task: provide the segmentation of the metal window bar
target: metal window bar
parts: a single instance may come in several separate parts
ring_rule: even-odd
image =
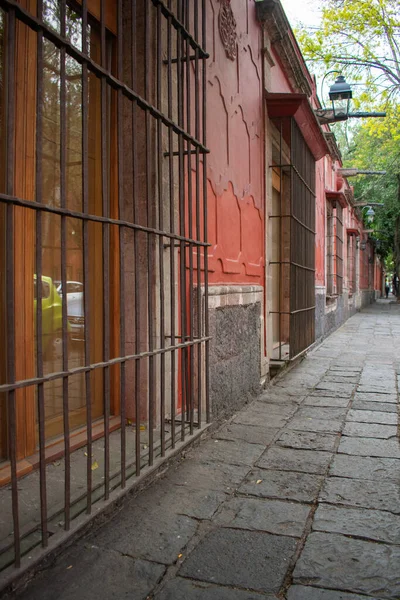
[[[353,295],[356,291],[356,238],[354,234],[349,234],[347,238],[347,273],[348,283],[349,295]]]
[[[5,191],[0,193],[0,204],[6,208],[6,259],[7,377],[0,390],[7,400],[8,457],[0,466],[10,471],[11,489],[0,486],[0,493],[9,499],[12,516],[10,531],[0,533],[0,588],[10,577],[7,567],[24,565],[24,555],[40,543],[45,548],[62,520],[67,531],[83,512],[90,514],[94,503],[111,499],[114,492],[133,482],[145,468],[204,425],[211,417],[208,390],[209,338],[208,312],[206,124],[206,0],[188,1],[132,0],[126,20],[122,1],[100,0],[100,16],[91,14],[91,0],[73,6],[73,24],[69,21],[72,9],[66,0],[59,0],[59,22],[44,19],[44,0],[39,0],[34,15],[13,0],[0,0],[5,19],[7,176]],[[15,332],[15,257],[14,218],[16,209],[35,212],[35,259],[36,293],[35,339],[36,373],[26,378],[16,376],[16,367],[25,349],[17,347]],[[15,193],[15,154],[16,84],[15,57],[17,49],[16,26],[36,35],[35,80],[33,91],[36,96],[34,200]],[[15,401],[17,390],[36,389],[37,434],[40,498],[40,527],[34,523],[35,506],[20,508],[18,483],[21,453],[17,438],[17,418],[22,418]],[[59,224],[62,343],[61,362],[46,366],[42,338],[45,326],[44,295],[40,281],[46,274],[45,245],[46,227],[50,218]],[[45,97],[43,42],[51,44],[57,58],[58,145],[57,168],[59,201],[47,201],[43,187],[44,152],[43,109]],[[68,288],[71,270],[69,245],[71,223],[79,224],[83,319],[82,359],[79,364],[72,354]],[[47,495],[46,464],[51,457],[49,442],[57,444],[64,463],[63,510],[51,505]],[[62,389],[61,438],[54,439],[48,432],[46,388],[60,384]],[[79,448],[84,456],[85,492],[74,488],[73,470]],[[79,92],[78,122],[69,123],[69,82],[74,81]],[[78,377],[83,380],[78,402],[85,420],[78,427],[71,412]],[[69,171],[72,163],[80,168],[78,201],[71,197]],[[99,158],[93,158],[93,114],[97,113]],[[95,276],[101,279],[100,319],[95,309],[97,284]],[[102,348],[93,348],[93,336],[102,328]],[[73,151],[79,160],[70,161],[71,139],[80,139]],[[115,27],[107,21],[110,6],[115,9]],[[72,78],[67,71],[71,60],[77,69]],[[96,400],[101,379],[100,418]],[[95,31],[99,31],[99,54],[96,50]],[[100,205],[94,206],[94,194],[100,195]],[[99,92],[98,104],[94,106],[96,88]],[[22,485],[29,486],[29,474]]]
[[[291,360],[308,348],[315,341],[315,171],[315,161],[294,119],[284,118],[275,120],[275,124],[280,134],[280,165],[270,165],[281,170],[281,191],[284,171],[290,178],[288,197],[281,193],[281,212],[276,218],[280,219],[281,245],[279,260],[269,263],[279,265],[279,310],[270,312],[279,315],[279,350],[277,356],[273,356],[273,360]],[[283,162],[283,146],[285,142],[291,155],[289,165]]]
[[[336,295],[343,295],[343,210],[342,206],[338,203],[336,203],[335,213],[336,219],[335,218],[336,232],[335,248],[336,268]]]
[[[334,210],[331,202],[328,201],[326,205],[327,217],[326,253],[326,260],[327,266],[326,270],[327,282],[327,296],[332,296],[334,293]]]

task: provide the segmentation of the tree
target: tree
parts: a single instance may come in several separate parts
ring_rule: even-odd
[[[295,32],[305,57],[311,65],[319,64],[332,69],[338,69],[351,76],[353,80],[361,80],[365,85],[365,89],[358,99],[361,102],[390,102],[396,98],[400,98],[400,13],[398,0],[327,0],[322,10],[321,28],[309,28],[305,27]]]
[[[363,110],[385,110],[388,118],[367,120],[352,127],[351,135],[346,138],[342,124],[334,125],[339,129],[341,140],[345,142],[343,152],[345,167],[387,171],[387,175],[380,178],[358,178],[354,183],[356,200],[368,202],[382,202],[383,208],[376,208],[373,226],[378,252],[386,262],[393,260],[394,269],[400,277],[400,59],[400,19],[399,0],[326,0],[322,10],[321,28],[303,28],[295,33],[311,70],[334,69],[342,71],[353,85],[362,82],[361,87],[355,86],[357,92],[353,101],[354,106]]]

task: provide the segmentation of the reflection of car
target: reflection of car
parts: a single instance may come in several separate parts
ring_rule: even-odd
[[[42,297],[42,331],[43,351],[46,358],[61,355],[62,349],[62,301],[51,278],[43,275],[41,279],[42,283],[41,293]],[[35,320],[35,329],[36,327],[36,290],[37,278],[34,274],[34,298]],[[68,331],[70,331],[70,327],[68,323]]]
[[[84,307],[83,303],[84,299],[83,292],[83,283],[75,281],[66,281],[66,288],[67,313],[71,334],[71,339],[75,341],[84,341]],[[60,284],[57,289],[60,296],[64,297],[62,288],[62,284]]]

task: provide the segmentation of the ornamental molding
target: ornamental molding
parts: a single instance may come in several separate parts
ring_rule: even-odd
[[[281,4],[278,0],[257,0],[256,5],[257,17],[268,37],[272,46],[277,54],[287,75],[295,90],[310,97],[312,93],[311,85],[305,73],[305,67],[301,55],[290,26]]]
[[[236,59],[237,53],[237,44],[236,21],[232,9],[230,0],[220,0],[220,7],[218,19],[218,23],[221,40],[228,58],[233,61]]]
[[[329,150],[331,157],[339,162],[341,162],[342,158],[335,136],[333,132],[329,131],[330,132],[324,132],[324,136],[328,145]]]

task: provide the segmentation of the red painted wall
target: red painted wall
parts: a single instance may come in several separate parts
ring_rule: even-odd
[[[263,180],[263,130],[261,30],[256,20],[254,1],[231,0],[231,5],[237,25],[237,56],[233,61],[227,57],[219,32],[218,17],[221,5],[218,0],[208,0],[210,4],[208,30],[207,49],[210,55],[208,71],[207,106],[207,144],[211,151],[208,157],[208,233],[211,246],[209,250],[209,279],[211,284],[231,282],[235,283],[264,284],[264,203]]]

